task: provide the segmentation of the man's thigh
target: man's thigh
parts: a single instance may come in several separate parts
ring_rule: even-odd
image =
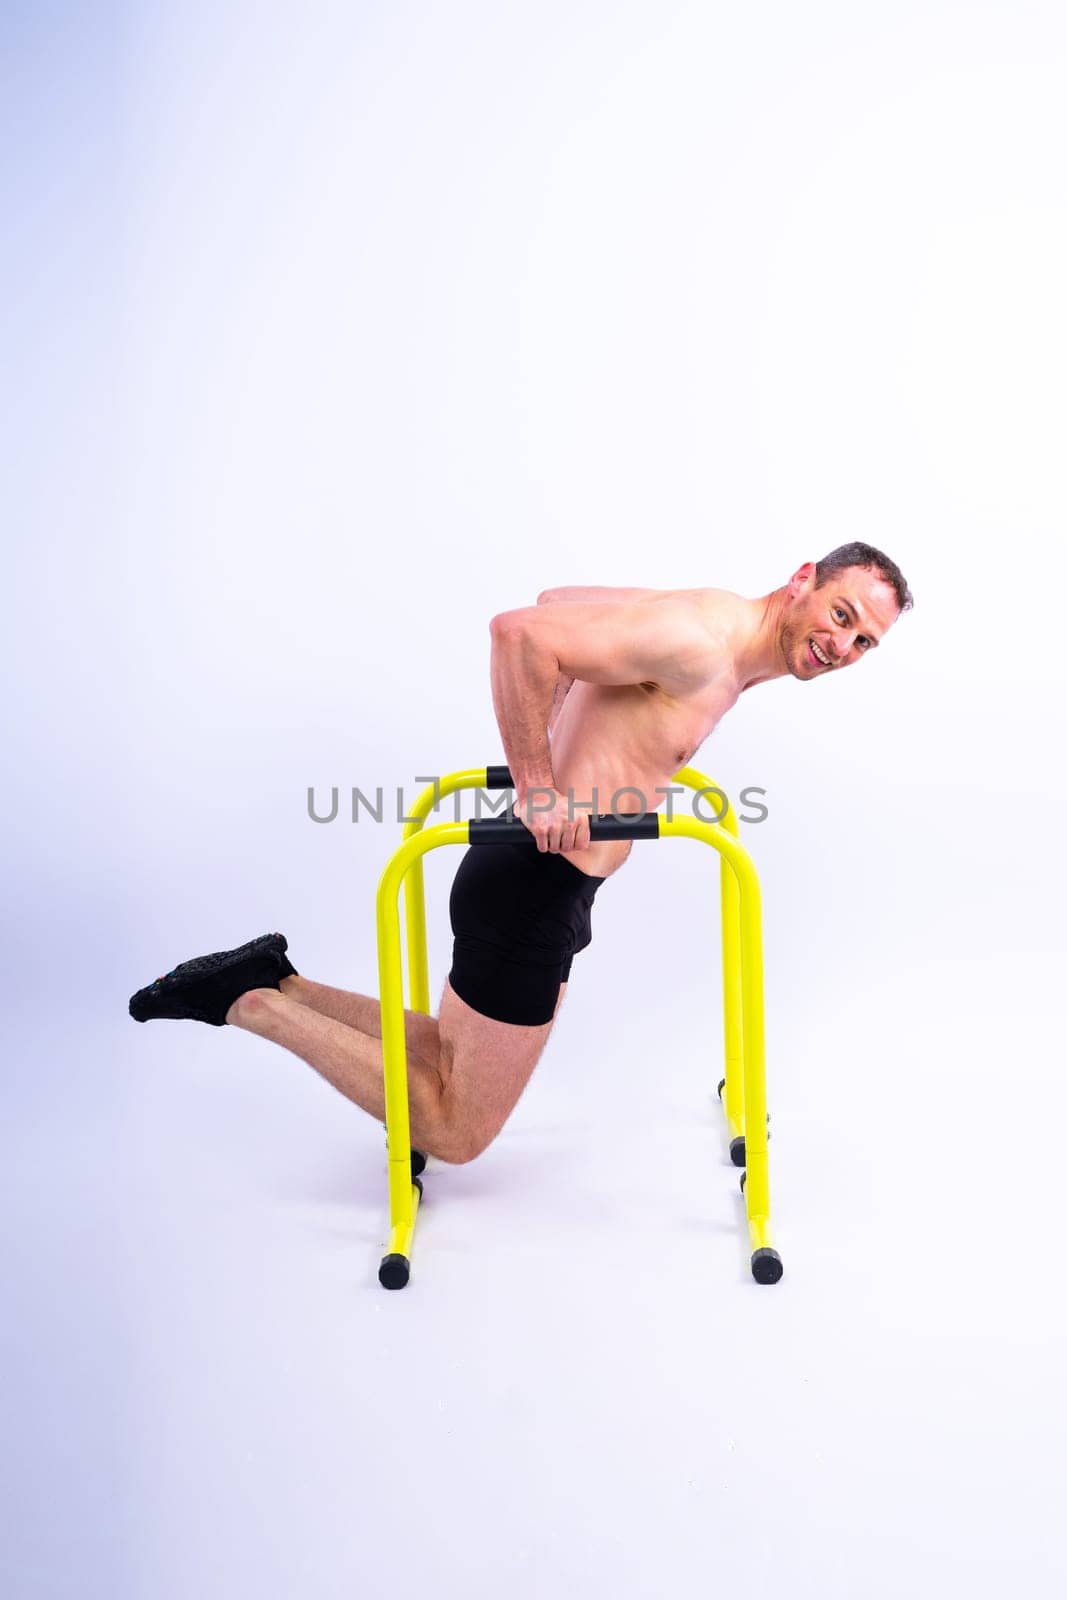
[[[471,1156],[485,1148],[500,1131],[517,1102],[547,1042],[567,987],[561,983],[553,1017],[545,1023],[530,1026],[499,1021],[475,1010],[456,994],[450,983],[446,982],[439,1011],[440,1063],[449,1109],[470,1140]]]

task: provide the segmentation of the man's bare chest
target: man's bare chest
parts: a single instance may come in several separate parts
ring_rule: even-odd
[[[737,694],[732,685],[717,683],[686,694],[668,693],[652,683],[615,688],[576,683],[557,734],[557,742],[603,757],[610,751],[650,771],[672,773],[686,764],[729,708],[736,702]]]

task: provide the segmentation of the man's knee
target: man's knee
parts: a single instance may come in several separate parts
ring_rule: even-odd
[[[509,1118],[543,1050],[553,1023],[517,1027],[477,1014],[447,988],[442,1000],[440,1027],[440,1094],[436,1116],[439,1148],[432,1152],[450,1164],[463,1165],[475,1160],[495,1140]]]
[[[460,1123],[450,1128],[439,1144],[438,1158],[451,1165],[464,1165],[473,1161],[485,1151],[500,1131],[499,1127],[468,1125]]]
[[[470,1083],[462,1080],[459,1084],[451,1074],[443,1083],[440,1107],[441,1118],[438,1155],[450,1165],[464,1165],[473,1161],[484,1152],[497,1136],[505,1123],[514,1103],[491,1103],[483,1080],[479,1093],[472,1092]]]

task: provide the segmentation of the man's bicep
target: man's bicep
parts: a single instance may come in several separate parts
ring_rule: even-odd
[[[681,661],[700,648],[703,636],[694,612],[688,602],[666,600],[651,605],[638,602],[572,603],[535,608],[520,614],[537,644],[555,655],[561,672],[577,680],[608,686],[626,686],[671,676]]]
[[[631,600],[651,598],[663,592],[654,589],[642,588],[562,586],[545,590],[537,596],[537,604],[576,603],[604,601],[617,603]]]

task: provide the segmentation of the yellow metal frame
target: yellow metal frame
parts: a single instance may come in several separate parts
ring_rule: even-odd
[[[765,1077],[763,972],[760,887],[754,864],[739,840],[736,815],[722,791],[696,769],[686,766],[673,780],[698,792],[714,793],[727,808],[715,823],[694,816],[658,817],[659,837],[687,837],[709,844],[719,853],[725,1069],[720,1088],[734,1162],[747,1168],[743,1181],[754,1275],[761,1282],[777,1282],[782,1270],[771,1236]],[[489,789],[486,767],[456,772],[439,779],[418,797],[405,824],[402,843],[387,864],[379,883],[376,905],[389,1174],[390,1242],[379,1277],[387,1288],[406,1284],[421,1185],[412,1178],[399,900],[403,888],[411,1010],[430,1013],[422,856],[441,845],[469,843],[469,822],[459,821],[423,826],[443,798],[466,788]]]

